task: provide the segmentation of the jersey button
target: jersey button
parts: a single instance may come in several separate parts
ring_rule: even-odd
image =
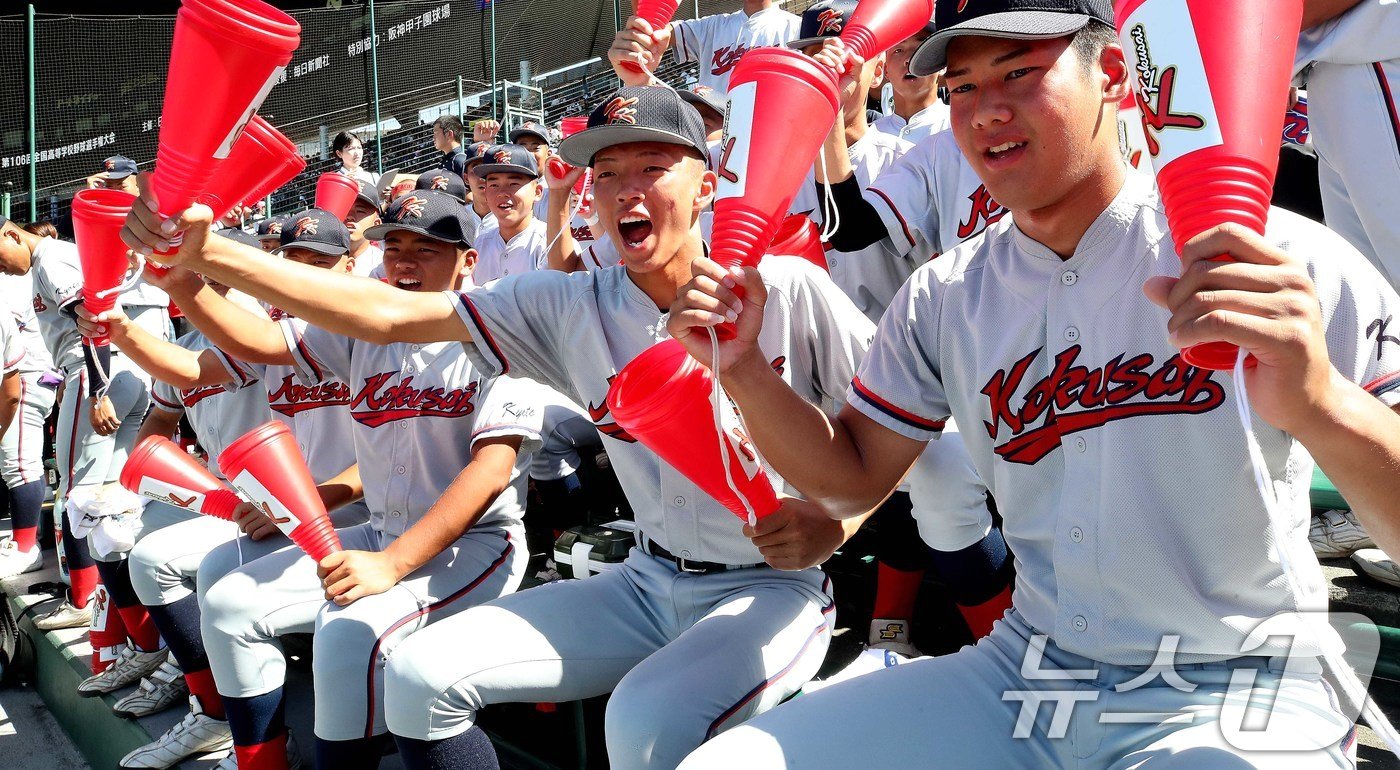
[[[1078,340],[1080,336],[1080,333],[1077,327],[1072,326],[1065,328],[1064,335],[1065,341],[1074,342]]]
[[[1075,526],[1070,531],[1070,537],[1073,542],[1080,543],[1084,540],[1083,530],[1079,527]]]
[[[1072,620],[1074,630],[1081,632],[1086,631],[1088,626],[1087,620],[1083,616],[1077,615]]]
[[[401,512],[396,510],[391,513],[392,517],[399,517],[401,516]]]
[[[1086,451],[1087,447],[1087,441],[1082,437],[1075,437],[1074,441],[1074,445],[1077,450],[1082,453]]]
[[[402,465],[399,465],[396,470],[397,474],[401,475],[405,473],[406,468]]]
[[[1072,286],[1076,284],[1078,280],[1078,276],[1076,272],[1072,271],[1067,271],[1061,274],[1061,281],[1064,286]]]
[[[673,502],[676,507],[684,507],[686,504],[686,499],[682,496],[677,496]]]

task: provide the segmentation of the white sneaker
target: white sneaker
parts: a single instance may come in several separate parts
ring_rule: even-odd
[[[868,641],[868,647],[893,651],[907,658],[920,657],[920,652],[911,644],[910,627],[910,621],[903,619],[872,619]]]
[[[1376,548],[1366,548],[1357,551],[1351,555],[1351,559],[1364,573],[1377,581],[1393,587],[1400,588],[1400,566],[1393,561],[1382,551]]]
[[[289,770],[301,770],[302,766],[299,749],[292,732],[288,729],[287,736],[287,761]],[[237,770],[238,766],[236,754],[232,751],[212,770]]]
[[[908,662],[910,658],[890,650],[872,647],[867,647],[845,668],[824,680],[810,682],[802,688],[801,693],[809,694],[829,686],[879,670],[896,666]]]
[[[42,569],[43,565],[43,555],[37,544],[27,551],[20,549],[13,538],[7,538],[0,542],[0,580]]]
[[[56,609],[35,618],[34,623],[36,629],[47,632],[61,629],[85,627],[91,625],[93,609],[91,601],[82,609],[76,607],[67,598]]]
[[[122,652],[108,669],[92,676],[80,683],[77,689],[78,694],[84,697],[93,697],[112,692],[135,682],[151,674],[165,662],[168,652],[164,649],[151,652],[140,652],[133,647],[129,647]]]
[[[170,768],[190,756],[225,750],[232,747],[232,736],[228,722],[207,716],[201,709],[197,698],[190,696],[189,701],[191,710],[182,721],[174,725],[154,741],[127,754],[119,763],[120,768]]]
[[[1352,511],[1338,511],[1328,510],[1314,516],[1311,521],[1308,536],[1314,553],[1320,558],[1344,558],[1363,548],[1375,548],[1376,544],[1364,530]]]
[[[543,569],[535,573],[534,578],[541,583],[555,582],[564,579],[562,575],[558,570],[554,559],[548,558],[545,562]]]
[[[182,672],[172,657],[160,664],[157,669],[147,677],[141,680],[136,690],[122,698],[113,707],[113,711],[119,716],[130,719],[135,719],[163,711],[185,700],[190,695]]]

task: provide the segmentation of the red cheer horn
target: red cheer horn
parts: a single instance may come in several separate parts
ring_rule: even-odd
[[[129,276],[128,249],[120,237],[120,231],[135,200],[135,196],[120,190],[104,189],[84,189],[75,194],[71,208],[75,240],[77,244],[83,277],[82,299],[84,307],[95,315],[112,309],[116,304],[118,290]],[[92,339],[99,345],[108,344],[108,337]]]
[[[737,411],[726,396],[721,399],[720,427],[717,431],[711,402],[712,382],[710,371],[691,358],[679,342],[670,339],[651,346],[619,372],[608,392],[608,408],[617,424],[741,519],[748,520],[750,509],[759,519],[778,509],[777,496],[739,422]]]
[[[570,116],[562,118],[560,126],[561,138],[566,138],[587,128],[588,116]],[[557,179],[562,179],[573,169],[570,165],[557,156],[550,156],[547,166],[551,174]],[[585,190],[591,182],[591,169],[587,169],[575,183],[573,187],[574,194],[582,197]]]
[[[343,550],[308,468],[291,433],[283,422],[271,421],[252,430],[228,446],[219,457],[219,466],[239,493],[269,516],[278,528],[318,563],[327,556]]]
[[[830,268],[826,258],[825,247],[821,240],[820,228],[809,217],[801,214],[791,214],[783,221],[775,235],[772,243],[766,251],[767,254],[797,256],[805,259],[828,273]]]
[[[933,15],[934,9],[932,0],[860,0],[839,36],[850,50],[867,60],[885,52],[898,43],[914,35],[928,25]]]
[[[1142,118],[1147,149],[1154,167],[1169,226],[1178,254],[1188,240],[1211,228],[1233,222],[1264,233],[1278,158],[1278,142],[1285,115],[1279,106],[1288,89],[1302,15],[1302,0],[1117,0],[1115,16]],[[1193,366],[1226,371],[1234,366],[1239,350],[1232,344],[1214,341],[1183,350],[1183,358]]]
[[[317,179],[315,199],[316,207],[333,214],[336,218],[342,221],[346,219],[359,193],[359,184],[353,179],[344,175],[332,172],[321,174]]]
[[[282,74],[300,40],[300,26],[291,16],[259,0],[185,0],[177,14],[166,86],[152,187],[165,217],[182,210],[209,188],[212,177],[232,150],[244,128]]]
[[[240,501],[237,495],[190,455],[169,439],[161,436],[148,436],[134,448],[122,469],[119,480],[122,486],[129,491],[184,509],[230,521]]]
[[[668,25],[679,7],[679,0],[634,0],[634,15],[647,21],[653,31],[658,31]],[[634,61],[625,61],[620,65],[631,71],[639,73],[646,73],[646,69],[639,63]]]
[[[259,116],[254,115],[235,144],[226,162],[220,166],[208,189],[199,198],[213,209],[215,221],[222,218],[237,205],[264,197],[255,195],[276,177],[282,177],[273,187],[279,186],[296,174],[285,175],[298,164],[304,169],[305,164],[294,144]]]

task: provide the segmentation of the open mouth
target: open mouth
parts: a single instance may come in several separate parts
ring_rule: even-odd
[[[651,220],[643,216],[635,215],[628,215],[621,218],[618,227],[619,235],[627,246],[633,248],[639,247],[652,233],[653,227]]]
[[[1007,157],[1026,146],[1026,142],[1006,142],[987,149],[985,155],[994,160],[1001,159]]]
[[[402,276],[394,278],[393,285],[397,288],[409,291],[416,291],[420,289],[422,285],[422,280],[412,277]]]

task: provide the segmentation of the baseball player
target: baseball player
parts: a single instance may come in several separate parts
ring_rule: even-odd
[[[534,207],[544,186],[539,180],[539,171],[534,155],[521,145],[507,144],[491,148],[483,161],[472,172],[483,179],[485,200],[495,222],[478,230],[475,244],[478,252],[477,263],[473,279],[478,285],[505,277],[548,267],[546,225],[534,217]]]
[[[655,72],[665,52],[672,48],[679,63],[697,62],[699,70],[699,84],[710,87],[722,95],[727,94],[730,74],[744,53],[755,48],[780,46],[797,37],[799,17],[782,9],[772,0],[745,0],[741,10],[726,14],[717,14],[690,20],[676,20],[660,30],[653,30],[647,22],[635,16],[631,17],[617,34],[609,51],[609,58],[616,70],[623,61],[642,65],[647,73]],[[629,85],[646,85],[650,79],[649,75],[623,69],[623,83]]]
[[[12,529],[10,537],[0,541],[0,579],[41,569],[44,557],[36,542],[42,504],[48,492],[43,463],[45,425],[54,405],[58,380],[54,375],[52,359],[43,341],[33,309],[32,275],[0,277],[0,299],[9,310],[24,354],[18,365],[18,385],[20,389],[18,411],[0,440],[0,475],[7,488]]]
[[[801,500],[785,499],[781,509],[748,529],[711,498],[615,425],[605,405],[609,382],[635,356],[664,337],[664,309],[704,250],[697,223],[713,192],[716,177],[704,168],[705,136],[700,116],[669,88],[625,87],[592,113],[588,129],[560,143],[565,161],[595,170],[600,216],[625,263],[589,273],[534,272],[466,293],[401,293],[273,263],[255,253],[184,249],[177,259],[289,307],[313,323],[381,341],[456,339],[485,370],[530,377],[555,388],[589,410],[636,515],[640,542],[623,567],[586,580],[557,582],[488,603],[412,636],[390,659],[385,707],[406,765],[447,768],[495,760],[493,748],[474,722],[477,709],[492,702],[570,700],[612,691],[606,727],[610,764],[615,768],[670,767],[703,739],[777,703],[814,675],[829,641],[832,606],[826,578],[815,568],[854,531],[852,522],[835,522]],[[772,322],[762,344],[773,368],[815,403],[841,397],[825,388],[853,372],[872,326],[826,276],[802,259],[777,257],[764,260],[765,278],[774,287],[765,310]],[[125,234],[135,249],[158,245],[160,223],[139,209]],[[348,312],[348,308],[375,305],[374,314]]]
[[[534,156],[537,169],[543,169],[548,158],[552,154],[547,128],[533,121],[525,121],[508,133],[508,142],[523,147]],[[541,185],[539,189],[539,197],[533,208],[535,219],[543,220],[548,210],[548,189]]]
[[[280,244],[283,222],[280,218],[268,218],[261,221],[254,232],[263,251],[272,252],[279,248]]]
[[[474,169],[483,162],[492,145],[477,141],[466,149],[461,176],[467,187],[467,220],[469,241],[475,243],[481,228],[489,222],[494,222],[494,215],[490,210],[485,198],[485,181]]]
[[[933,31],[931,23],[919,32],[892,47],[886,54],[886,76],[893,94],[893,111],[873,123],[872,128],[876,131],[893,135],[915,144],[932,135],[949,128],[949,108],[940,97],[939,74],[919,76],[910,72],[909,64],[914,52]]]
[[[345,551],[316,564],[292,546],[236,568],[204,590],[202,631],[232,730],[239,769],[277,767],[285,760],[285,729],[281,722],[283,660],[275,637],[314,625],[317,754],[320,767],[360,766],[377,749],[368,742],[386,731],[381,676],[385,660],[403,639],[474,604],[509,593],[519,584],[527,558],[521,524],[528,457],[540,441],[541,408],[532,387],[516,380],[492,379],[471,363],[460,345],[449,342],[369,344],[318,327],[282,322],[283,347],[262,361],[295,366],[302,383],[313,386],[333,374],[355,385],[351,402],[355,448],[372,522],[339,531]],[[463,208],[455,199],[437,191],[416,191],[399,197],[385,213],[386,223],[366,232],[369,237],[384,238],[389,285],[342,276],[361,290],[382,290],[393,296],[406,289],[435,296],[458,287],[469,274],[475,254],[463,238]],[[260,254],[194,228],[184,236],[189,249],[229,247],[236,262]],[[236,322],[204,330],[213,338],[237,338],[250,332],[248,324]],[[298,314],[299,307],[266,290],[263,299]],[[262,257],[274,272],[306,267]],[[321,278],[335,271],[311,270]]]
[[[936,7],[936,31],[913,57],[919,73],[946,68],[956,140],[989,189],[1015,213],[915,273],[891,305],[838,419],[812,409],[769,373],[749,341],[762,332],[763,283],[705,265],[671,311],[670,331],[703,362],[712,359],[704,327],[737,302],[717,278],[746,287],[736,341],[721,344],[719,365],[760,450],[786,478],[838,516],[858,513],[890,493],[947,416],[983,428],[962,433],[977,469],[997,499],[1018,564],[1015,606],[977,646],[849,680],[794,701],[714,739],[682,763],[682,768],[857,766],[877,750],[883,762],[912,766],[1105,766],[1280,767],[1347,766],[1351,724],[1322,678],[1314,639],[1273,636],[1257,646],[1247,635],[1275,613],[1326,609],[1325,582],[1306,541],[1307,479],[1310,453],[1368,516],[1378,540],[1396,540],[1400,481],[1373,469],[1400,456],[1400,418],[1387,407],[1400,401],[1400,349],[1378,349],[1364,334],[1369,319],[1393,313],[1400,299],[1337,235],[1282,210],[1272,210],[1266,238],[1225,226],[1191,239],[1178,259],[1153,187],[1126,167],[1109,126],[1135,72],[1118,46],[1109,2],[972,0]],[[1256,484],[1231,376],[1187,366],[1177,348],[1220,339],[1239,344],[1258,360],[1245,374],[1266,478]],[[1259,485],[1279,493],[1280,514],[1293,521],[1285,548],[1302,584],[1290,591],[1269,537],[1270,515]],[[1276,740],[1311,741],[1310,752],[1245,751],[1227,737],[1266,722]],[[1231,527],[1202,527],[1201,513],[1229,516]]]
[[[349,230],[350,238],[349,255],[351,270],[355,275],[371,276],[377,271],[382,272],[383,250],[365,235],[366,230],[380,223],[379,196],[374,186],[362,180],[358,180],[360,189],[344,223]]]

